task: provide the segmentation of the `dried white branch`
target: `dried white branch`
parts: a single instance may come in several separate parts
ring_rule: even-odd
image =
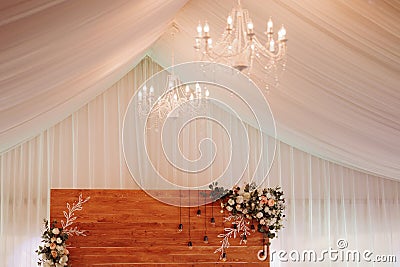
[[[83,209],[82,205],[87,202],[90,198],[89,196],[85,199],[82,198],[82,193],[81,193],[78,198],[78,202],[77,203],[73,202],[72,208],[68,202],[66,205],[68,210],[68,214],[66,211],[63,211],[64,217],[66,218],[66,222],[63,221],[65,220],[61,220],[61,224],[63,228],[63,231],[67,233],[69,235],[78,235],[85,236],[84,232],[86,231],[82,230],[78,230],[77,227],[68,229],[67,227],[71,226],[77,218],[74,214],[74,212],[79,211]]]
[[[241,239],[240,244],[245,243],[248,241],[244,239],[243,239],[245,235],[246,237],[250,236],[249,227],[247,226],[250,222],[243,216],[239,215],[232,215],[230,214],[229,216],[224,218],[224,222],[231,222],[232,227],[223,228],[225,233],[223,233],[218,235],[218,237],[223,239],[220,241],[221,245],[221,246],[214,251],[214,253],[220,252],[220,258],[222,258],[222,255],[230,245],[229,240],[229,238],[235,238],[240,235]]]

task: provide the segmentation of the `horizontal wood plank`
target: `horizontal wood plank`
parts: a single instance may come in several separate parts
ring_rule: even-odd
[[[227,225],[223,223],[223,216],[220,212],[219,203],[199,204],[202,213],[200,217],[196,216],[198,207],[179,207],[166,204],[155,199],[142,190],[98,190],[76,189],[51,189],[50,220],[65,221],[63,211],[67,211],[66,203],[71,205],[77,202],[79,196],[82,192],[83,198],[90,197],[89,201],[83,204],[83,209],[75,212],[76,220],[73,226],[85,231],[86,236],[71,236],[67,242],[70,252],[70,261],[73,266],[141,266],[148,267],[179,266],[183,267],[194,266],[204,267],[253,266],[269,266],[268,261],[261,262],[256,258],[257,253],[262,247],[262,235],[252,231],[245,246],[239,244],[239,239],[230,240],[231,246],[227,251],[227,262],[219,261],[219,254],[214,252],[220,245],[221,239],[217,237]],[[200,199],[198,191],[165,191],[152,192],[165,199],[175,199],[178,204],[181,195],[184,199],[190,195],[193,200]],[[212,210],[216,221],[215,226],[211,225],[210,221]],[[184,230],[178,233],[177,229],[180,222],[184,225]],[[209,243],[205,244],[202,239],[206,233],[209,238]],[[189,249],[186,243],[190,240],[193,242],[193,248]],[[189,237],[189,213],[190,215],[190,239]]]

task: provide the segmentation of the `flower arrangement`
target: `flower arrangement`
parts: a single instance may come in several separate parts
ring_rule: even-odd
[[[35,252],[41,257],[38,262],[38,266],[42,266],[42,262],[44,267],[60,267],[69,266],[68,262],[69,260],[69,252],[67,248],[66,242],[70,236],[76,235],[77,236],[86,236],[85,230],[80,230],[76,225],[73,229],[72,226],[77,218],[74,213],[83,209],[83,204],[87,202],[91,198],[89,197],[83,200],[82,193],[78,196],[78,202],[74,202],[72,206],[68,203],[66,204],[68,212],[67,211],[63,211],[64,216],[67,221],[61,220],[62,227],[56,227],[56,221],[53,221],[50,226],[49,220],[45,219],[44,220],[45,229],[42,235],[42,241],[43,245],[38,248]]]
[[[68,258],[69,252],[66,246],[66,242],[68,239],[68,234],[63,231],[63,228],[56,227],[56,221],[50,224],[48,220],[44,220],[45,229],[42,235],[42,241],[44,244],[44,246],[39,246],[39,248],[36,252],[43,257],[38,262],[39,267],[43,263],[43,267],[51,267],[49,266],[61,267],[68,266]]]
[[[221,242],[221,247],[217,249],[214,253],[221,252],[221,260],[226,260],[226,255],[225,251],[229,246],[229,238],[239,236],[241,239],[240,244],[247,242],[247,238],[250,234],[250,230],[255,233],[256,228],[254,224],[256,222],[258,232],[263,233],[263,237],[270,240],[277,237],[277,233],[283,226],[285,203],[283,191],[280,187],[259,189],[254,183],[249,184],[245,184],[243,188],[235,185],[230,191],[217,186],[217,182],[210,185],[211,192],[210,197],[214,200],[220,199],[221,204],[221,213],[224,213],[225,210],[229,212],[229,216],[225,218],[225,222],[229,222],[233,225],[224,229],[224,233],[217,236],[223,238]]]

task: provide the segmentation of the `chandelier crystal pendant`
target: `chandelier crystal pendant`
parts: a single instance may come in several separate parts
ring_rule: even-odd
[[[258,39],[254,30],[254,25],[250,17],[247,9],[243,9],[240,0],[238,0],[237,6],[233,8],[227,19],[227,25],[219,40],[213,43],[210,33],[210,26],[206,20],[203,26],[200,22],[197,28],[197,34],[194,47],[201,55],[202,60],[207,60],[227,65],[232,67],[246,74],[255,81],[263,82],[268,90],[272,86],[277,86],[279,81],[280,74],[285,70],[286,62],[286,53],[287,49],[286,44],[287,40],[286,35],[286,30],[283,25],[276,36],[273,29],[273,23],[270,17],[268,21],[263,42]]]

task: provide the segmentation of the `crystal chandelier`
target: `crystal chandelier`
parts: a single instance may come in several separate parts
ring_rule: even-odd
[[[167,76],[166,86],[163,94],[156,99],[154,87],[152,84],[148,90],[146,84],[139,90],[137,100],[138,100],[137,111],[140,116],[148,118],[151,123],[150,128],[158,128],[160,122],[166,119],[166,117],[171,116],[178,117],[183,115],[187,115],[191,116],[202,113],[206,110],[206,106],[210,93],[208,89],[204,87],[204,93],[199,83],[195,83],[194,87],[188,84],[183,85],[180,81],[177,75],[169,74]]]
[[[137,95],[137,112],[141,118],[146,118],[150,124],[147,124],[149,128],[158,128],[160,122],[164,121],[168,116],[177,117],[184,115],[192,116],[198,114],[204,113],[210,94],[209,90],[206,88],[202,89],[199,83],[191,84],[182,84],[178,76],[174,72],[175,57],[173,48],[171,52],[171,67],[151,77],[148,81],[139,91]],[[174,23],[171,26],[171,37],[174,41],[175,34],[179,32],[178,24]],[[161,85],[166,79],[165,87],[155,91],[154,85],[148,83],[154,82]]]
[[[277,39],[274,35],[272,18],[268,20],[265,33],[266,37],[264,44],[256,36],[253,23],[249,16],[248,10],[242,8],[240,0],[238,0],[237,6],[233,8],[227,19],[227,25],[219,40],[213,45],[212,39],[210,35],[210,27],[206,20],[203,27],[200,22],[197,28],[197,34],[194,47],[196,51],[201,52],[202,59],[225,64],[245,73],[254,80],[263,82],[268,90],[270,86],[277,86],[280,74],[284,71],[286,63],[286,30],[283,25],[278,32]]]

